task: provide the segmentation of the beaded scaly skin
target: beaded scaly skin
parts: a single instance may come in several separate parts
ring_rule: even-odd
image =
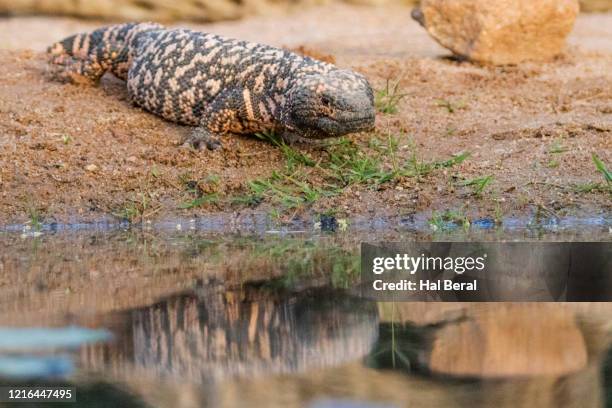
[[[188,142],[197,147],[203,143],[212,150],[220,145],[216,136],[230,133],[245,134],[267,131],[277,132],[289,138],[320,139],[373,129],[375,116],[372,90],[367,80],[360,74],[278,48],[185,29],[167,29],[155,23],[128,23],[101,28],[89,33],[73,35],[49,47],[48,53],[53,75],[58,79],[78,83],[96,84],[105,73],[109,72],[126,81],[130,98],[137,105],[168,120],[196,127]]]

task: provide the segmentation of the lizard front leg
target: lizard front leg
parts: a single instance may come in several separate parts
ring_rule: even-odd
[[[252,134],[266,129],[272,126],[272,122],[262,117],[260,112],[254,108],[255,102],[259,100],[258,96],[253,96],[249,91],[244,88],[236,88],[220,93],[204,111],[201,118],[199,127],[194,129],[184,143],[190,145],[196,149],[204,145],[211,150],[215,150],[222,146],[218,136],[230,133],[241,134]]]

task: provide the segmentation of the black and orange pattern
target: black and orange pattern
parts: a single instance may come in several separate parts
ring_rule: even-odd
[[[134,103],[170,121],[197,127],[191,140],[194,145],[204,142],[210,149],[217,145],[214,135],[233,133],[241,134],[268,131],[312,139],[338,136],[373,128],[375,115],[372,90],[367,80],[360,74],[284,50],[264,45],[183,29],[167,29],[155,23],[129,23],[102,28],[89,33],[71,36],[51,46],[48,51],[54,74],[57,78],[78,83],[96,83],[107,71],[127,81],[129,95]]]

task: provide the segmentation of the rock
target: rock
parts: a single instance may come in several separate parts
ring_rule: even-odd
[[[587,365],[589,356],[584,335],[572,311],[554,304],[538,303],[510,303],[484,307],[476,314],[441,326],[432,336],[433,341],[426,366],[431,372],[441,375],[461,377],[482,378],[498,378],[540,376],[562,376],[584,370]]]
[[[586,12],[604,12],[612,10],[612,1],[608,0],[580,0],[580,10]]]
[[[98,170],[98,166],[97,166],[94,164],[90,164],[86,166],[85,165],[85,170],[89,172],[96,172]]]
[[[578,0],[499,0],[495,1],[485,0],[422,0],[420,7],[413,9],[412,17],[420,23],[436,41],[457,55],[475,61],[497,65],[516,64],[527,60],[538,61],[549,60],[560,53],[564,45],[565,39],[571,30],[579,10]]]

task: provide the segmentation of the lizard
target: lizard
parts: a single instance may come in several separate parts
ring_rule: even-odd
[[[60,81],[96,85],[104,74],[108,72],[125,81],[130,100],[136,105],[165,119],[179,124],[193,126],[192,132],[185,142],[197,149],[204,145],[211,150],[221,147],[221,137],[227,134],[252,134],[269,131],[277,132],[286,140],[316,140],[374,129],[375,115],[373,91],[367,79],[359,73],[275,47],[186,29],[170,29],[155,23],[125,23],[100,28],[91,32],[73,35],[51,45],[47,50],[52,78]]]

